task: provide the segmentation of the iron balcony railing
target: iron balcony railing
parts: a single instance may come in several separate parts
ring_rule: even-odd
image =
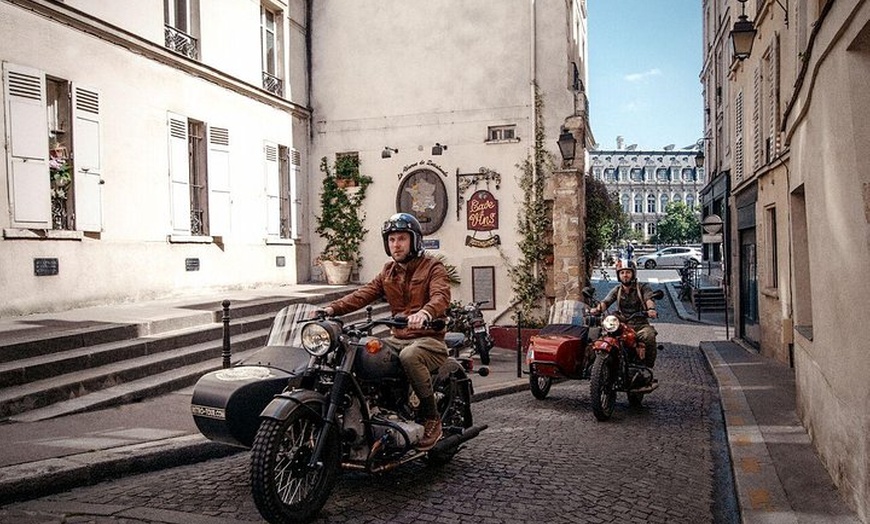
[[[169,25],[165,25],[165,44],[166,48],[195,60],[198,59],[198,46],[197,39]]]
[[[283,96],[283,81],[276,77],[264,71],[262,75],[263,88],[268,91],[278,96]]]

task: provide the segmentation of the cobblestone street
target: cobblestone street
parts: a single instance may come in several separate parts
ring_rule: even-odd
[[[450,463],[440,469],[413,463],[378,477],[354,472],[344,475],[316,522],[442,522],[447,523],[606,522],[730,522],[733,518],[733,495],[727,465],[716,460],[723,431],[715,383],[698,348],[698,341],[724,337],[716,327],[683,322],[677,318],[666,300],[659,304],[663,314],[656,325],[665,348],[659,355],[656,370],[661,387],[645,398],[641,409],[631,409],[622,393],[610,422],[597,422],[591,412],[587,380],[555,383],[547,399],[539,402],[528,391],[489,399],[475,405],[475,419],[489,427]],[[217,523],[261,520],[251,499],[248,475],[248,452],[226,458],[122,479],[1,508],[0,519],[5,522],[118,522]]]

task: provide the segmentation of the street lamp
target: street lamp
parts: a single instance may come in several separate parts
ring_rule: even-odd
[[[397,154],[400,151],[396,148],[392,148],[388,146],[384,146],[386,147],[382,150],[381,157],[385,159],[387,158],[391,158],[392,154],[395,153]]]
[[[705,164],[705,142],[711,139],[708,137],[701,137],[696,143],[696,147],[698,148],[698,152],[695,156],[694,160],[696,168],[703,168]]]
[[[569,163],[574,160],[575,155],[576,139],[572,133],[568,129],[563,128],[557,142],[561,155],[564,161]]]
[[[732,43],[733,55],[739,60],[744,60],[750,56],[753,45],[757,32],[752,21],[749,20],[745,13],[745,4],[746,0],[738,0],[741,4],[742,8],[742,12],[730,33],[730,38]]]

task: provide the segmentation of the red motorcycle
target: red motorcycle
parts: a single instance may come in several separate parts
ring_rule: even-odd
[[[645,394],[654,391],[658,386],[651,369],[645,366],[638,356],[636,332],[626,322],[638,315],[646,315],[646,310],[626,318],[619,314],[597,315],[589,315],[588,308],[599,303],[594,298],[594,289],[586,288],[583,292],[586,302],[574,301],[562,301],[556,305],[553,323],[543,328],[537,336],[532,336],[527,356],[531,392],[535,398],[543,400],[548,395],[553,381],[557,379],[590,379],[590,393],[593,412],[598,421],[608,420],[613,412],[617,392],[626,392],[631,406],[639,406]],[[653,295],[654,300],[662,299],[664,293],[658,289]]]

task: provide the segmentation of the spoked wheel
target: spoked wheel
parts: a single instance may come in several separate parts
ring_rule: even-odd
[[[296,408],[284,421],[267,419],[262,422],[254,442],[251,454],[251,482],[254,501],[261,515],[270,523],[290,523],[310,520],[323,506],[335,484],[340,466],[340,447],[334,431],[330,431],[322,453],[320,466],[312,469],[308,465],[319,434],[325,427],[317,414],[320,406],[310,405]]]
[[[611,416],[615,407],[616,393],[608,355],[599,352],[596,356],[591,372],[590,393],[593,412],[598,421],[607,421]]]
[[[653,260],[647,260],[644,265],[645,269],[654,269],[656,266],[656,262]]]
[[[551,377],[539,375],[533,371],[530,371],[529,379],[530,383],[530,389],[533,395],[536,399],[543,400],[546,398],[550,390],[552,383],[552,379]]]

